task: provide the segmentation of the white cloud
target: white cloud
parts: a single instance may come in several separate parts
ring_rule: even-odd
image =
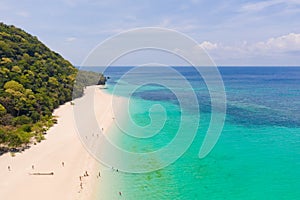
[[[283,4],[290,5],[288,6],[300,5],[300,1],[298,0],[266,0],[268,1],[263,1],[252,3],[248,3],[242,6],[240,10],[242,12],[253,12],[262,10],[274,5]]]
[[[242,5],[241,11],[257,11],[262,10],[273,5],[280,3],[280,1],[272,0],[274,1],[265,1],[254,3],[249,3],[243,6]]]
[[[289,34],[274,38],[271,38],[264,42],[259,42],[253,45],[254,46],[250,48],[254,50],[267,51],[282,51],[280,52],[289,51],[293,51],[300,50],[300,34],[293,33],[289,33]]]
[[[202,42],[199,46],[202,48],[206,50],[210,50],[217,49],[218,48],[218,44],[216,43],[212,43],[208,41],[203,41],[205,42]]]
[[[199,28],[199,25],[193,20],[188,19],[188,20],[180,18],[181,17],[173,16],[174,17],[170,16],[168,17],[166,17],[160,21],[160,23],[156,25],[153,26],[156,26],[171,29],[185,33],[187,33],[193,31],[194,31]]]
[[[67,39],[66,37],[66,42],[73,42],[78,38],[74,37],[68,37]]]
[[[225,45],[221,43],[215,43],[207,41],[202,42],[199,46],[207,50],[211,56],[213,58],[217,60],[228,60],[226,61],[235,60],[241,60],[242,63],[244,59],[245,60],[249,60],[254,63],[257,60],[262,60],[266,58],[273,58],[268,62],[273,62],[273,64],[279,64],[276,60],[280,58],[283,58],[287,56],[292,56],[294,60],[299,60],[296,52],[300,52],[300,34],[294,33],[289,33],[289,34],[277,37],[273,37],[268,39],[264,41],[253,43],[249,43],[245,41],[243,43],[236,45]],[[283,59],[280,63],[289,63],[290,60]]]

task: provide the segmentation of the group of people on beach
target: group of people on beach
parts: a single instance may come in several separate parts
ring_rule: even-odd
[[[119,170],[114,168],[115,167],[111,167],[113,171],[119,172]]]
[[[11,171],[11,167],[12,166],[8,165],[8,171]],[[34,170],[35,168],[34,164],[33,166],[32,164],[31,169]],[[63,168],[65,165],[65,163],[64,162],[61,163],[62,165]]]
[[[83,179],[84,177],[88,177],[89,175],[89,174],[86,170],[83,175],[84,176],[79,176],[80,184],[80,188],[82,191],[83,187]],[[99,174],[100,176],[100,171]],[[98,176],[97,177],[98,179]],[[79,190],[79,192],[80,192],[80,191]]]
[[[88,177],[89,175],[87,171],[85,171],[83,175],[84,176],[79,176],[80,184],[80,189],[82,189],[78,192],[80,193],[80,191],[83,190],[83,177]],[[101,177],[101,174],[99,170],[99,173],[97,175],[97,179]],[[118,192],[119,196],[122,196],[122,192],[120,191]],[[11,171],[11,166],[8,166],[8,171]],[[115,170],[112,166],[112,170],[116,171],[117,172],[120,170],[116,169]],[[65,163],[64,162],[61,163],[62,165],[63,168],[65,165]],[[32,170],[36,169],[35,168],[34,165],[32,165]]]

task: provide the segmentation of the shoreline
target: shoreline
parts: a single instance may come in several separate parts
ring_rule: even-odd
[[[98,188],[105,188],[109,194],[112,187],[111,179],[116,177],[110,169],[96,161],[94,157],[87,152],[77,132],[74,118],[73,107],[69,101],[55,110],[52,115],[58,116],[58,123],[49,129],[45,136],[45,140],[20,153],[16,153],[13,158],[8,152],[0,156],[0,190],[0,199],[8,199],[12,200],[19,199],[26,199],[37,200],[42,199],[47,200],[58,199],[56,200],[94,199],[99,196]],[[105,134],[109,132],[109,128],[112,124],[112,120],[108,120],[108,116],[113,116],[111,105],[107,108],[113,96],[113,95],[98,89],[94,97],[102,102],[97,107],[97,120],[105,130]],[[90,88],[99,88],[99,86],[90,86]],[[87,172],[89,176],[83,176]],[[106,196],[104,193],[100,196]],[[101,177],[98,176],[100,171]]]

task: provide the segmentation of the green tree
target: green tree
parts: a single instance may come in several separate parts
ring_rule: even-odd
[[[1,117],[6,114],[6,113],[7,112],[5,108],[1,103],[0,105],[0,117]]]
[[[13,66],[11,70],[12,72],[21,73],[22,71],[20,67],[18,66]]]
[[[7,90],[17,92],[23,92],[25,89],[22,84],[21,84],[16,81],[12,80],[7,82],[4,84],[4,89]]]

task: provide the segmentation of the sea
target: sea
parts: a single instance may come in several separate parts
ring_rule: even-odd
[[[145,154],[158,151],[164,148],[169,148],[177,155],[180,150],[180,155],[173,160],[168,160],[173,154],[159,156],[157,159],[141,164],[144,160],[124,160],[123,162],[132,166],[144,166],[148,171],[139,170],[133,167],[133,171],[118,171],[119,181],[112,191],[111,199],[148,200],[217,200],[221,199],[264,200],[295,200],[300,199],[300,67],[218,67],[218,72],[224,86],[226,97],[225,102],[226,110],[213,109],[212,93],[218,93],[218,91],[210,91],[204,76],[195,67],[173,67],[171,71],[162,72],[158,67],[151,67],[145,71],[131,71],[133,67],[109,67],[104,72],[108,79],[106,92],[119,96],[130,98],[129,111],[130,119],[123,119],[128,126],[119,129],[113,128],[113,134],[117,139],[115,144],[126,151]],[[220,134],[210,152],[205,157],[199,157],[199,151],[203,143],[212,120],[212,112],[225,116],[224,123],[219,123],[213,125],[222,127]],[[181,137],[174,146],[169,146],[177,137]]]

